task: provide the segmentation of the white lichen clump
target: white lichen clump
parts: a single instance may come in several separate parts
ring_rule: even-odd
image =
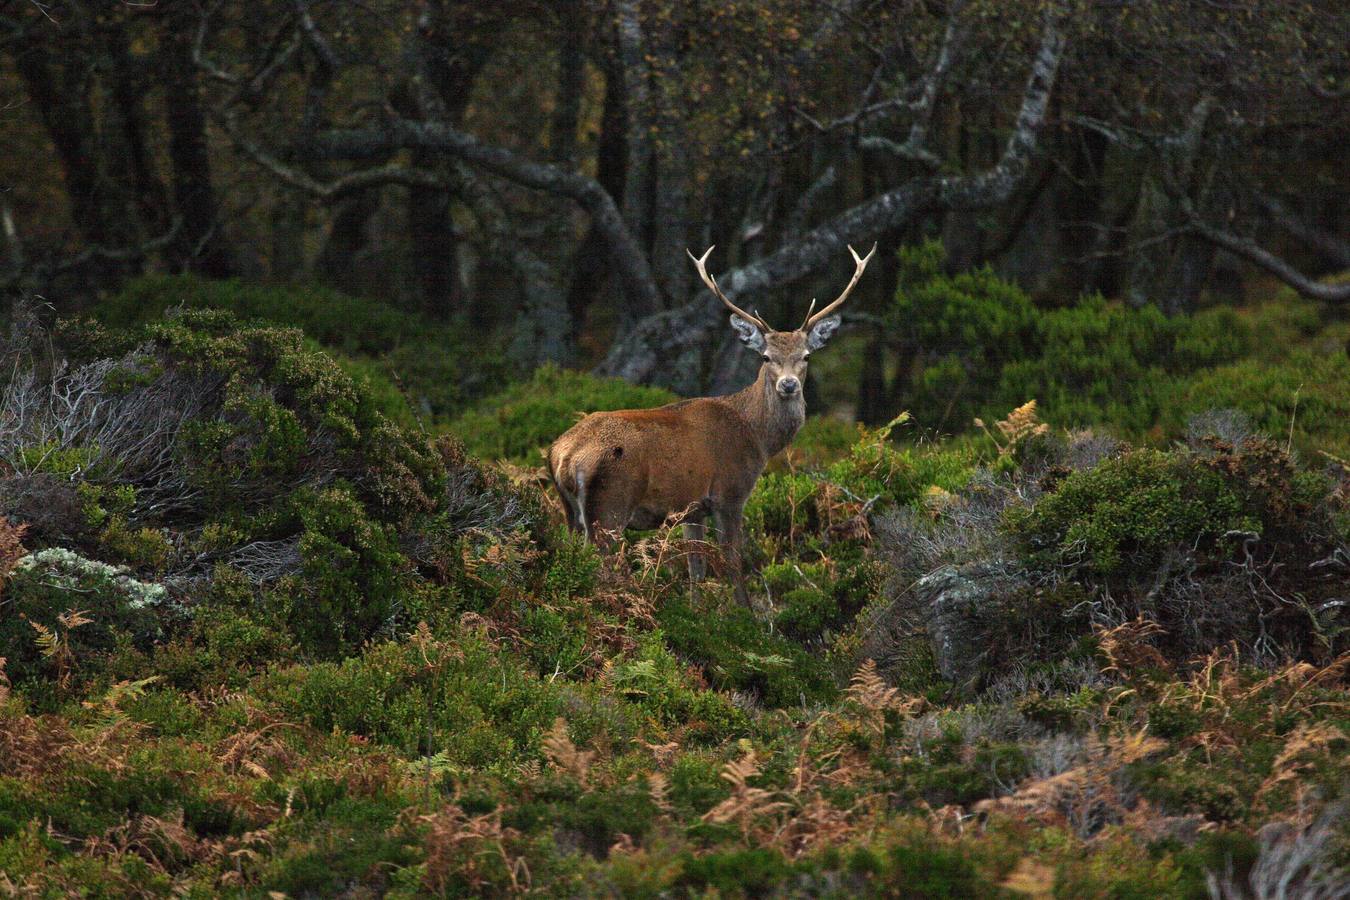
[[[39,569],[65,587],[78,588],[83,579],[100,578],[111,581],[128,596],[128,607],[138,609],[159,605],[169,596],[164,585],[143,582],[131,577],[128,568],[86,558],[65,548],[49,548],[22,557],[15,567],[20,570],[30,570]]]

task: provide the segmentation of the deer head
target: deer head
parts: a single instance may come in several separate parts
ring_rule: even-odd
[[[865,257],[860,257],[852,247],[848,248],[855,262],[855,272],[841,294],[832,302],[818,312],[814,311],[816,302],[813,298],[804,323],[794,331],[775,331],[758,315],[749,313],[733,304],[721,290],[714,277],[706,271],[706,262],[714,247],[710,247],[700,259],[687,250],[705,284],[731,312],[730,322],[744,346],[762,356],[761,377],[773,384],[779,396],[785,400],[800,396],[810,353],[824,346],[840,325],[840,316],[833,312],[843,304],[858,282],[876,249],[876,243]]]

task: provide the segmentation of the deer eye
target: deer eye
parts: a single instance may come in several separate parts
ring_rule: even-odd
[[[768,354],[763,354],[761,359],[765,362],[769,362],[770,358]]]

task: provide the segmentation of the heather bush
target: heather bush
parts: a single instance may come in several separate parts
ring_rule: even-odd
[[[1222,306],[1168,318],[1152,304],[1134,309],[1091,296],[1071,305],[1047,309],[1033,304],[1017,287],[985,269],[948,276],[940,244],[930,243],[900,249],[901,277],[888,331],[904,340],[903,373],[913,374],[904,398],[921,430],[964,432],[975,417],[991,419],[1028,398],[1037,398],[1047,422],[1065,426],[1106,425],[1131,437],[1144,437],[1160,427],[1164,434],[1179,435],[1192,415],[1216,408],[1240,409],[1260,433],[1287,441],[1307,453],[1323,450],[1344,457],[1350,452],[1350,409],[1344,385],[1350,378],[1344,328],[1319,316],[1317,306],[1290,296],[1247,312]]]
[[[468,452],[483,459],[500,459],[528,465],[543,464],[538,452],[569,428],[585,413],[618,409],[656,407],[679,399],[670,392],[659,388],[636,386],[618,378],[600,378],[551,366],[544,366],[535,371],[530,379],[513,385],[478,404],[450,424],[450,431],[462,440]]]
[[[1144,617],[1159,624],[1167,637],[1158,639],[1169,659],[1178,660],[1235,642],[1256,659],[1335,658],[1348,634],[1336,587],[1343,543],[1336,519],[1345,502],[1322,473],[1302,468],[1281,446],[1251,435],[1236,445],[1210,435],[1197,420],[1191,446],[1167,451],[1106,446],[1084,433],[1065,440],[1048,433],[1017,451],[1018,465],[1001,473],[985,471],[926,509],[899,508],[878,518],[878,546],[892,573],[881,598],[857,618],[855,645],[900,680],[922,673],[930,652],[939,673],[964,688],[996,685],[1016,674],[1025,681],[1034,666],[1065,665],[1089,652],[1095,631]],[[1236,435],[1223,417],[1209,419]]]
[[[1013,507],[1006,516],[1006,524],[1032,559],[1050,565],[1078,567],[1105,578],[1151,579],[1168,553],[1180,546],[1213,546],[1230,532],[1259,530],[1260,522],[1245,510],[1241,499],[1224,479],[1187,456],[1145,449],[1130,452],[1084,471],[1071,474],[1033,507]]]
[[[8,513],[36,519],[35,537],[69,541],[111,560],[160,574],[176,584],[201,585],[221,563],[248,578],[288,624],[288,632],[311,652],[332,653],[415,623],[399,613],[413,600],[412,558],[445,573],[461,565],[456,542],[466,533],[501,534],[520,528],[539,530],[544,508],[479,467],[448,439],[435,444],[388,421],[373,397],[322,352],[311,349],[298,331],[242,324],[221,311],[200,309],[124,333],[72,322],[56,331],[56,355],[49,359],[16,358],[0,402],[0,419],[12,424],[0,438],[0,454],[14,474],[0,479],[0,494]]]
[[[717,611],[672,598],[658,610],[657,619],[670,646],[679,655],[701,666],[710,684],[720,689],[754,692],[767,707],[786,707],[830,699],[836,692],[835,683],[827,665],[792,642],[764,631],[748,611],[740,607]]]
[[[1350,393],[1345,387],[1350,381],[1350,357],[1342,348],[1328,351],[1295,348],[1280,360],[1245,359],[1202,371],[1173,386],[1161,425],[1175,433],[1192,412],[1214,408],[1235,409],[1246,415],[1255,431],[1289,444],[1312,457],[1319,450],[1344,458],[1350,457]]]
[[[901,277],[888,329],[903,340],[918,366],[907,401],[921,429],[964,431],[975,417],[991,419],[1032,397],[1041,402],[1047,420],[1062,425],[1108,424],[1138,434],[1152,427],[1164,412],[1170,386],[1178,377],[1242,358],[1253,345],[1250,329],[1231,310],[1219,309],[1187,317],[1166,317],[1154,305],[1131,310],[1094,296],[1061,308],[1038,308],[1020,289],[986,269],[950,275],[943,272],[944,252],[937,241],[899,250]]]
[[[133,579],[126,568],[86,558],[66,549],[48,548],[18,559],[4,586],[3,615],[0,619],[0,657],[6,658],[8,675],[18,683],[46,679],[63,689],[76,677],[89,673],[82,671],[97,665],[97,658],[110,652],[121,635],[146,648],[161,634],[159,612],[173,603],[165,586]]]
[[[348,485],[337,485],[320,491],[299,491],[293,500],[303,529],[298,546],[302,565],[293,590],[287,592],[288,620],[294,633],[308,646],[323,648],[354,648],[372,636],[390,631],[407,589],[408,560],[399,552],[397,538],[390,527],[372,519]]]
[[[338,356],[339,363],[374,395],[384,412],[410,420],[413,412],[450,417],[501,384],[506,362],[499,348],[484,345],[475,330],[437,324],[387,305],[315,285],[255,285],[236,280],[213,281],[190,275],[152,275],[134,279],[115,294],[101,301],[95,311],[99,321],[112,328],[134,328],[162,318],[167,311],[177,308],[223,310],[241,319],[297,328]]]
[[[1184,647],[1198,653],[1234,639],[1261,656],[1336,653],[1343,635],[1338,605],[1333,602],[1335,576],[1321,570],[1340,544],[1331,514],[1336,504],[1322,475],[1299,468],[1283,449],[1262,438],[1249,438],[1237,447],[1213,438],[1196,451],[1131,451],[1068,476],[1032,507],[1011,507],[1004,517],[1005,525],[1034,569],[1077,578],[1096,599],[1094,615],[1118,622],[1141,614],[1157,620]],[[1114,596],[1109,610],[1100,601],[1109,594]]]
[[[1344,471],[1264,438],[1251,415],[1228,411],[1185,421],[1185,445],[1140,450],[1098,433],[1061,434],[1020,396],[961,439],[908,445],[903,417],[885,429],[809,424],[801,453],[775,462],[748,503],[751,610],[734,604],[717,556],[697,592],[686,583],[683,542],[672,528],[634,537],[606,555],[565,529],[534,471],[476,463],[456,439],[417,436],[386,416],[387,402],[295,333],[200,309],[127,331],[69,324],[56,333],[67,363],[25,350],[10,371],[0,484],[0,535],[0,894],[443,895],[1002,896],[1247,896],[1276,885],[1338,885],[1337,802],[1347,784],[1343,605],[1349,492]],[[490,439],[522,461],[570,422],[572,411],[628,389],[552,371],[484,413]],[[1142,348],[1164,331],[1191,366],[1233,351],[1226,324],[1167,326],[1089,305],[1058,322],[1097,354],[1113,340]],[[1023,312],[1040,328],[1047,316],[978,277],[959,286],[1013,303],[1008,311],[970,307],[972,335],[1015,341]],[[578,388],[563,410],[538,385]],[[1294,314],[1279,333],[1323,327]],[[102,408],[132,415],[128,425],[97,420]],[[60,415],[65,398],[93,418]]]

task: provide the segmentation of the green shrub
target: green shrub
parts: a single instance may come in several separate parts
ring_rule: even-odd
[[[529,380],[516,384],[478,404],[450,424],[450,431],[461,439],[469,452],[483,459],[503,459],[519,463],[535,465],[542,462],[537,450],[544,448],[576,422],[583,413],[620,409],[655,407],[678,400],[676,396],[664,389],[633,385],[619,378],[602,378],[545,365],[537,370]]]
[[[401,797],[386,795],[372,797],[338,796],[323,804],[314,806],[293,827],[294,832],[285,849],[269,856],[259,880],[270,891],[282,892],[290,896],[329,896],[351,890],[356,884],[384,882],[384,871],[411,865],[416,859],[414,849],[394,826],[406,804]]]
[[[837,691],[833,678],[824,662],[781,636],[765,632],[750,612],[742,607],[714,611],[696,607],[684,600],[670,600],[658,611],[657,618],[672,650],[702,666],[710,683],[719,689],[755,691],[768,707],[798,707],[802,702],[829,701]]]
[[[851,447],[847,456],[830,465],[825,472],[827,480],[846,489],[853,499],[881,504],[912,505],[922,500],[929,490],[935,487],[948,492],[957,490],[969,481],[979,463],[979,455],[974,445],[966,443],[940,447],[932,445],[898,447],[885,439],[890,431],[883,429],[866,436]]]
[[[134,720],[148,726],[161,736],[185,736],[196,732],[205,720],[202,712],[183,694],[174,690],[151,690],[134,697],[125,705],[128,715]]]
[[[164,318],[165,312],[173,308],[223,310],[243,319],[256,319],[301,328],[305,333],[326,345],[350,353],[385,353],[423,322],[384,303],[357,298],[317,285],[259,285],[235,279],[217,281],[186,275],[150,275],[130,280],[120,291],[101,301],[96,310],[98,319],[110,328],[131,328]]]
[[[843,455],[862,438],[864,431],[860,424],[826,415],[808,415],[807,419],[794,438],[787,451],[796,462],[819,466]]]
[[[1249,339],[1241,322],[1231,310],[1217,309],[1190,317],[1166,317],[1153,305],[1135,309],[1112,305],[1098,297],[1088,298],[1073,307],[1041,312],[1036,330],[1036,350],[1028,359],[1011,362],[1003,370],[995,393],[1004,403],[984,411],[991,414],[1018,404],[1017,398],[1036,398],[1046,417],[1053,423],[1076,426],[1104,423],[1136,435],[1154,426],[1166,406],[1169,386],[1177,376],[1236,359],[1247,351]]]
[[[1143,844],[1125,833],[1116,831],[1099,838],[1092,854],[1077,854],[1059,866],[1055,879],[1054,894],[1056,898],[1108,897],[1114,900],[1151,900],[1181,896],[1182,871],[1170,855],[1164,854],[1156,859]]]
[[[413,428],[419,425],[419,416],[433,413],[430,404],[420,404],[415,411],[413,404],[390,375],[387,362],[349,356],[330,350],[338,365],[352,380],[359,391],[368,396],[376,410],[401,427]]]
[[[435,441],[397,426],[380,412],[378,402],[325,353],[312,349],[295,329],[242,325],[226,312],[194,309],[123,334],[69,322],[57,337],[57,347],[92,356],[89,371],[106,374],[103,385],[78,384],[113,403],[126,403],[134,416],[158,416],[173,427],[155,431],[153,441],[138,441],[112,430],[113,440],[96,448],[71,436],[68,446],[18,448],[33,455],[35,464],[68,467],[87,529],[97,529],[94,545],[111,559],[158,571],[188,564],[199,577],[202,562],[231,561],[253,581],[254,595],[266,593],[279,620],[307,653],[329,654],[352,649],[375,635],[414,624],[400,615],[417,586],[406,550],[446,582],[464,565],[457,542],[468,531],[486,540],[518,528],[536,529],[544,520],[541,504],[485,472],[448,439]],[[139,349],[122,357],[101,356],[127,344]],[[588,591],[581,574],[567,590]]]
[[[744,516],[752,553],[761,553],[773,563],[819,555],[837,559],[853,559],[864,549],[870,531],[869,516],[894,505],[920,506],[931,490],[951,492],[966,484],[974,473],[980,457],[972,442],[955,447],[901,447],[888,440],[890,427],[863,432],[844,457],[829,464],[822,472],[770,470],[760,477],[745,505]],[[837,598],[849,616],[859,607],[858,599],[841,595]]]
[[[1211,821],[1231,822],[1242,818],[1259,783],[1248,771],[1228,771],[1222,760],[1217,764],[1191,764],[1177,759],[1160,762],[1135,764],[1131,772],[1132,778],[1140,787],[1142,795],[1171,814],[1179,815],[1199,813]],[[1246,770],[1241,760],[1228,760],[1236,768]]]
[[[63,683],[113,649],[120,634],[147,648],[161,633],[159,614],[169,599],[164,587],[130,578],[126,569],[91,560],[64,549],[50,548],[20,559],[4,590],[4,615],[0,617],[0,657],[6,658],[9,677],[19,683],[44,677]]]
[[[298,544],[303,567],[290,603],[289,620],[293,631],[307,646],[322,651],[352,649],[392,624],[407,589],[408,560],[399,552],[397,538],[388,527],[372,520],[349,487],[341,485],[315,492],[299,491],[294,499],[303,528]]]
[[[244,320],[255,320],[296,327],[329,349],[348,357],[343,367],[370,387],[383,411],[395,420],[408,421],[413,410],[439,416],[453,415],[501,383],[506,364],[499,348],[485,344],[476,330],[437,323],[399,310],[379,301],[354,297],[317,285],[257,285],[235,280],[213,281],[190,275],[151,275],[132,280],[122,290],[101,302],[94,312],[106,326],[129,329],[162,318],[166,311],[175,308],[225,310]],[[401,392],[412,399],[411,405],[395,398]]]
[[[985,268],[953,275],[943,272],[944,250],[936,241],[900,250],[901,277],[890,319],[892,333],[901,338],[921,362],[908,401],[919,425],[925,429],[964,431],[976,415],[992,422],[1027,400],[1036,398],[1047,421],[1065,426],[1107,423],[1135,435],[1150,430],[1169,408],[1173,382],[1179,377],[1238,360],[1253,350],[1253,330],[1233,310],[1219,308],[1190,316],[1167,317],[1152,305],[1135,310],[1091,296],[1071,306],[1047,309],[1035,306],[1020,289]]]
[[[1030,553],[1062,565],[1078,566],[1102,576],[1134,573],[1151,578],[1169,550],[1177,546],[1191,547],[1202,541],[1215,542],[1231,530],[1259,531],[1261,523],[1246,514],[1240,499],[1223,478],[1186,455],[1143,449],[1105,460],[1094,468],[1069,474],[1055,492],[1042,498],[1033,508],[1011,507],[1004,520]]]
[[[750,718],[724,695],[700,688],[667,646],[664,633],[658,630],[641,636],[636,654],[612,665],[605,673],[604,680],[609,689],[633,703],[654,720],[667,727],[682,727],[689,740],[699,743],[712,743],[747,733],[750,727]]]
[[[227,514],[252,514],[286,495],[290,485],[304,481],[317,468],[327,468],[331,474],[350,475],[361,488],[362,498],[383,521],[396,522],[429,510],[444,474],[426,441],[394,427],[330,357],[309,348],[296,330],[244,326],[228,315],[204,310],[149,325],[131,336],[137,342],[149,339],[165,379],[177,372],[222,381],[219,393],[206,397],[203,414],[186,422],[177,441],[178,461],[202,496],[193,500],[219,521]]]
[[[1292,440],[1293,446],[1310,454],[1320,449],[1344,458],[1350,458],[1350,380],[1350,356],[1340,349],[1329,352],[1295,349],[1279,362],[1248,359],[1202,371],[1172,387],[1162,424],[1171,432],[1178,433],[1192,414],[1213,409],[1236,409],[1247,415],[1258,432],[1283,441]]]
[[[752,534],[778,536],[789,541],[799,535],[804,536],[816,530],[819,523],[816,496],[819,486],[819,479],[807,473],[793,472],[768,472],[760,477],[746,503],[744,513],[746,529]]]
[[[690,855],[685,858],[678,884],[683,887],[703,893],[714,890],[718,896],[737,897],[764,896],[791,876],[793,869],[778,851],[767,849],[747,849],[712,853],[697,857]]]
[[[168,563],[173,552],[173,547],[168,537],[160,530],[149,527],[133,528],[123,516],[111,516],[98,536],[99,546],[114,560],[136,568],[162,571]]]
[[[254,601],[252,587],[236,573],[220,567],[214,574],[210,587],[198,595],[190,627],[170,640],[155,647],[150,668],[169,684],[181,690],[192,691],[208,687],[221,687],[237,690],[243,688],[251,677],[269,666],[282,664],[294,658],[299,649],[285,622],[275,615],[271,616]]]
[[[583,847],[598,856],[606,854],[621,833],[640,840],[650,831],[657,810],[645,785],[635,781],[610,788],[586,792],[570,803],[553,805],[548,821],[579,834]]]
[[[509,766],[537,753],[538,742],[560,712],[561,686],[541,679],[512,656],[501,653],[471,634],[458,634],[453,643],[416,636],[412,641],[379,643],[343,661],[282,668],[266,675],[257,691],[286,714],[323,732],[337,730],[363,736],[406,753],[437,754],[451,767]]]
[[[980,876],[968,854],[958,848],[914,842],[905,842],[888,849],[886,879],[889,884],[903,886],[903,897],[928,899],[990,896],[994,886]]]
[[[761,575],[778,610],[775,619],[776,628],[792,639],[805,643],[818,642],[831,630],[842,628],[863,608],[879,588],[884,575],[878,566],[866,558],[841,557],[834,560],[835,565],[788,562],[767,565]]]

